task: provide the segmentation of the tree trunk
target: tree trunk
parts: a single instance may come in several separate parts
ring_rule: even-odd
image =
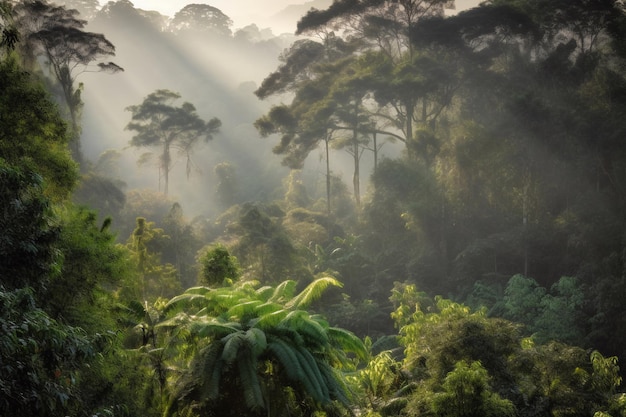
[[[329,152],[329,148],[330,134],[326,134],[325,141],[326,165],[326,184],[327,206],[327,212],[330,217],[331,211],[331,180],[330,173]]]
[[[353,130],[353,151],[354,163],[353,186],[356,207],[359,209],[360,207],[360,177],[359,154],[358,131],[358,119],[359,111],[358,113],[359,102],[355,100],[355,112],[354,116],[355,118]]]
[[[415,104],[410,100],[406,105],[406,133],[405,131],[406,139],[406,143],[408,155],[410,159],[416,159],[415,149],[415,145],[413,142],[413,115],[415,108]]]
[[[164,148],[162,158],[162,166],[164,178],[164,194],[168,196],[169,177],[170,165],[171,161],[170,154],[170,145],[169,141],[165,141]]]

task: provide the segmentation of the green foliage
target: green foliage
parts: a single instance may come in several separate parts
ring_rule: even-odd
[[[175,160],[171,153],[175,151],[186,157],[186,174],[190,175],[193,165],[191,154],[199,139],[203,138],[208,142],[217,133],[221,125],[221,120],[214,118],[206,122],[197,115],[195,106],[190,103],[186,102],[179,107],[174,106],[174,102],[181,98],[180,94],[167,90],[160,89],[147,96],[141,104],[128,107],[126,110],[131,112],[131,120],[125,129],[136,132],[131,141],[131,146],[140,147],[157,148],[162,152],[159,156],[157,165],[164,176],[164,192],[167,196],[169,181],[169,173]]]
[[[130,252],[125,248],[115,244],[115,237],[109,229],[110,219],[104,221],[101,225],[96,223],[96,214],[84,208],[69,205],[56,209],[61,229],[57,249],[62,253],[61,272],[51,280],[45,292],[40,295],[43,307],[54,317],[62,317],[72,324],[87,327],[92,315],[99,313],[96,307],[98,298],[104,296],[108,290],[113,290],[126,285],[137,277],[128,259]]]
[[[348,352],[364,359],[365,351],[359,339],[349,332],[331,327],[323,318],[300,309],[319,296],[328,285],[339,285],[335,280],[322,279],[315,281],[298,294],[294,294],[295,282],[287,281],[276,287],[263,287],[255,289],[253,285],[242,283],[235,287],[224,287],[213,289],[200,287],[192,289],[168,302],[168,308],[184,310],[160,325],[166,328],[187,327],[198,345],[187,370],[178,381],[172,403],[166,414],[170,415],[191,407],[206,413],[218,413],[222,415],[282,415],[288,408],[306,414],[306,410],[324,410],[331,406],[334,400],[348,406],[347,388],[340,373],[341,369],[351,369]],[[237,401],[241,391],[244,401]]]
[[[45,288],[52,276],[59,273],[61,262],[60,256],[56,246],[59,240],[60,228],[50,206],[50,200],[44,196],[42,176],[32,171],[19,169],[8,164],[0,158],[0,196],[1,210],[0,225],[2,232],[0,239],[0,276],[2,276],[2,285],[9,289],[30,286],[37,289]]]
[[[240,272],[240,268],[237,259],[229,253],[226,247],[219,244],[211,248],[208,248],[200,258],[201,269],[200,276],[200,283],[209,286],[217,286],[224,285],[227,281],[234,282],[239,278]]]
[[[474,416],[515,416],[515,409],[511,401],[502,399],[499,395],[491,392],[488,382],[488,373],[477,360],[469,364],[464,361],[458,361],[453,369],[445,378],[442,385],[443,392],[435,395],[433,403],[433,411],[439,416],[469,417]]]
[[[529,331],[538,342],[544,343],[550,340],[555,340],[575,344],[582,344],[582,328],[584,293],[574,277],[563,277],[553,285],[550,292],[539,286],[535,280],[518,275],[510,279],[505,291],[502,308],[503,316],[510,320],[526,324]]]
[[[48,197],[57,200],[66,198],[76,183],[78,178],[76,165],[72,160],[67,149],[69,138],[66,132],[66,125],[45,89],[28,73],[22,70],[13,58],[0,61],[0,156],[8,165],[19,166],[21,170],[37,172],[42,178],[42,184]]]
[[[135,266],[140,277],[136,297],[145,300],[153,300],[159,297],[170,297],[179,292],[181,286],[177,271],[171,263],[161,263],[161,255],[163,248],[171,238],[164,233],[163,229],[157,228],[152,222],[148,222],[145,218],[139,217],[136,221],[136,227],[126,245],[131,254],[131,259]]]
[[[52,319],[42,310],[36,307],[32,291],[28,288],[10,291],[0,286],[0,327],[4,333],[0,345],[0,414],[22,416],[51,416],[66,415],[79,401],[76,379],[80,370],[96,354],[92,342],[81,329],[64,325]]]

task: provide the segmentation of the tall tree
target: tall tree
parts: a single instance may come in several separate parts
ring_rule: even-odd
[[[125,129],[136,132],[130,143],[134,147],[162,148],[158,163],[159,173],[159,190],[161,174],[164,179],[164,192],[167,196],[169,183],[169,175],[174,162],[171,151],[176,151],[186,158],[186,172],[189,177],[193,166],[191,155],[192,151],[200,139],[207,141],[211,140],[214,134],[218,132],[222,122],[216,117],[206,122],[198,116],[195,106],[188,102],[184,102],[180,107],[176,107],[174,103],[181,98],[180,94],[168,90],[160,89],[147,96],[141,104],[128,107],[126,110],[130,111],[132,115],[131,120]],[[149,153],[143,155],[140,162],[150,158],[153,154]]]
[[[184,32],[205,33],[211,35],[224,36],[229,37],[231,33],[232,20],[219,9],[207,4],[189,4],[175,14],[169,25],[170,29],[175,32]]]
[[[76,80],[79,75],[85,72],[103,71],[113,73],[124,70],[114,62],[105,62],[101,60],[115,54],[115,46],[101,34],[83,31],[87,22],[78,18],[79,11],[48,3],[44,0],[28,0],[18,4],[15,8],[16,20],[24,40],[22,52],[29,65],[34,65],[37,57],[43,57],[48,67],[49,75],[60,85],[63,100],[67,108],[72,129],[72,140],[70,144],[74,158],[78,161],[83,161],[80,146],[80,113],[83,103],[81,98],[82,84],[76,85]]]

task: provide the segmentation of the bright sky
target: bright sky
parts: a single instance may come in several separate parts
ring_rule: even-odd
[[[171,17],[185,6],[193,3],[208,4],[219,9],[234,20],[234,28],[239,28],[248,24],[256,20],[260,21],[279,12],[289,5],[294,4],[304,4],[308,0],[200,0],[130,0],[136,8],[147,10],[156,10],[163,14]],[[101,0],[101,4],[108,2],[105,0]]]
[[[308,2],[308,0],[130,0],[136,8],[147,10],[155,10],[165,15],[172,17],[187,4],[196,3],[208,4],[219,9],[234,21],[234,28],[240,28],[254,22],[261,22],[279,12],[289,5],[296,4],[303,4]],[[477,5],[480,0],[456,0],[457,10],[462,10]],[[101,4],[107,3],[107,0],[100,0]]]

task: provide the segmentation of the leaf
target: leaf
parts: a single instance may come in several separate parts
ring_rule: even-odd
[[[308,285],[302,292],[285,304],[286,307],[291,308],[306,308],[314,301],[319,298],[326,289],[330,286],[343,287],[342,283],[336,279],[331,277],[323,277],[315,280]]]

